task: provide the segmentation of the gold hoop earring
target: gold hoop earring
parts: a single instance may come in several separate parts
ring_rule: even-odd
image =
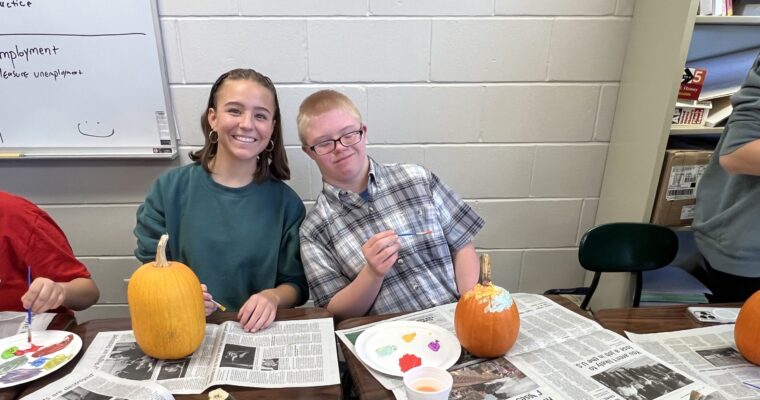
[[[211,130],[208,135],[210,143],[215,144],[218,142],[218,134],[215,130]]]
[[[270,152],[274,150],[274,145],[275,147],[273,140],[270,140],[270,142],[268,146],[265,149],[266,152]]]

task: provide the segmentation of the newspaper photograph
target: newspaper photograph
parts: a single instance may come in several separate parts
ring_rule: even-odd
[[[138,382],[113,376],[102,372],[90,370],[90,371],[73,372],[35,392],[21,399],[26,400],[98,400],[121,399],[168,400],[174,399],[172,394],[161,385],[151,382]]]
[[[505,357],[487,360],[475,358],[463,349],[461,358],[449,369],[455,379],[450,398],[455,399],[615,399],[638,400],[669,399],[689,399],[691,391],[706,394],[715,390],[689,374],[685,374],[592,320],[579,315],[541,295],[518,293],[512,295],[520,312],[521,327],[517,342]],[[454,333],[453,323],[455,304],[449,304],[354,328],[335,331],[338,337],[355,356],[354,344],[361,333],[372,326],[395,320],[421,321],[435,324]],[[384,375],[368,367],[368,371],[387,389],[392,391],[397,399],[407,399],[401,378]]]
[[[626,333],[630,340],[652,354],[666,361],[680,370],[700,379],[715,387],[717,391],[705,397],[706,400],[727,399],[760,399],[760,366],[753,365],[742,357],[735,345],[733,324],[720,325],[672,332],[645,334]]]
[[[244,332],[237,321],[228,321],[219,325],[207,323],[205,338],[198,350],[186,358],[175,360],[158,360],[145,355],[137,345],[132,331],[99,332],[76,367],[75,371],[97,370],[117,377],[135,381],[150,381],[157,382],[174,394],[199,394],[211,386],[224,384],[251,387],[269,388],[322,386],[339,384],[340,380],[332,318],[289,321],[276,321],[267,329],[254,333]]]

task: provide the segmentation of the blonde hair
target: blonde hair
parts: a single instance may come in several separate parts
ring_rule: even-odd
[[[306,140],[306,136],[308,125],[311,119],[336,109],[342,109],[348,112],[360,121],[362,118],[360,113],[354,104],[348,97],[341,93],[333,90],[321,90],[310,95],[301,103],[297,119],[298,134],[302,144],[307,145]]]

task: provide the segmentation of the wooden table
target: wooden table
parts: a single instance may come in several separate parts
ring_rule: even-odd
[[[646,307],[632,308],[606,309],[595,312],[595,318],[604,327],[622,335],[627,331],[635,333],[653,333],[683,330],[715,325],[714,323],[703,323],[696,320],[689,314],[687,309],[688,305],[676,305],[674,306]],[[727,303],[723,304],[702,304],[693,306],[720,307],[741,307],[742,303]]]
[[[74,315],[62,314],[56,314],[48,326],[46,330],[69,330],[76,325],[76,321]],[[27,383],[18,385],[2,389],[0,389],[0,400],[7,400],[16,399],[19,395],[27,386]]]
[[[358,395],[361,400],[395,400],[395,396],[378,382],[356,356],[352,353],[349,350],[341,340],[338,341],[347,364],[350,375]],[[337,330],[347,329],[403,315],[403,313],[398,313],[394,314],[389,314],[360,317],[347,319],[339,323],[336,328]],[[547,297],[561,305],[585,317],[591,316],[575,304],[561,296],[549,295]]]
[[[253,399],[342,399],[341,384],[336,385],[301,388],[287,388],[269,389],[225,385],[209,387],[203,394],[191,395],[173,395],[177,399],[208,399],[208,392],[220,387],[231,394],[236,400]],[[115,319],[103,319],[88,321],[70,330],[79,335],[83,342],[83,347],[75,359],[56,372],[34,382],[22,392],[22,396],[27,395],[47,385],[71,372],[76,364],[99,332],[110,331],[131,330],[131,322],[129,318],[119,318]],[[299,308],[295,309],[279,309],[275,320],[296,320],[326,318],[331,318],[332,314],[321,308]],[[218,324],[225,321],[237,319],[235,312],[217,312],[208,318],[207,322]]]

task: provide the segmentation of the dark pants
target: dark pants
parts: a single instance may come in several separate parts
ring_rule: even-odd
[[[712,295],[706,295],[710,303],[744,302],[753,294],[760,290],[760,278],[753,278],[734,275],[715,270],[706,259],[702,258],[701,266],[691,273],[712,291]]]

